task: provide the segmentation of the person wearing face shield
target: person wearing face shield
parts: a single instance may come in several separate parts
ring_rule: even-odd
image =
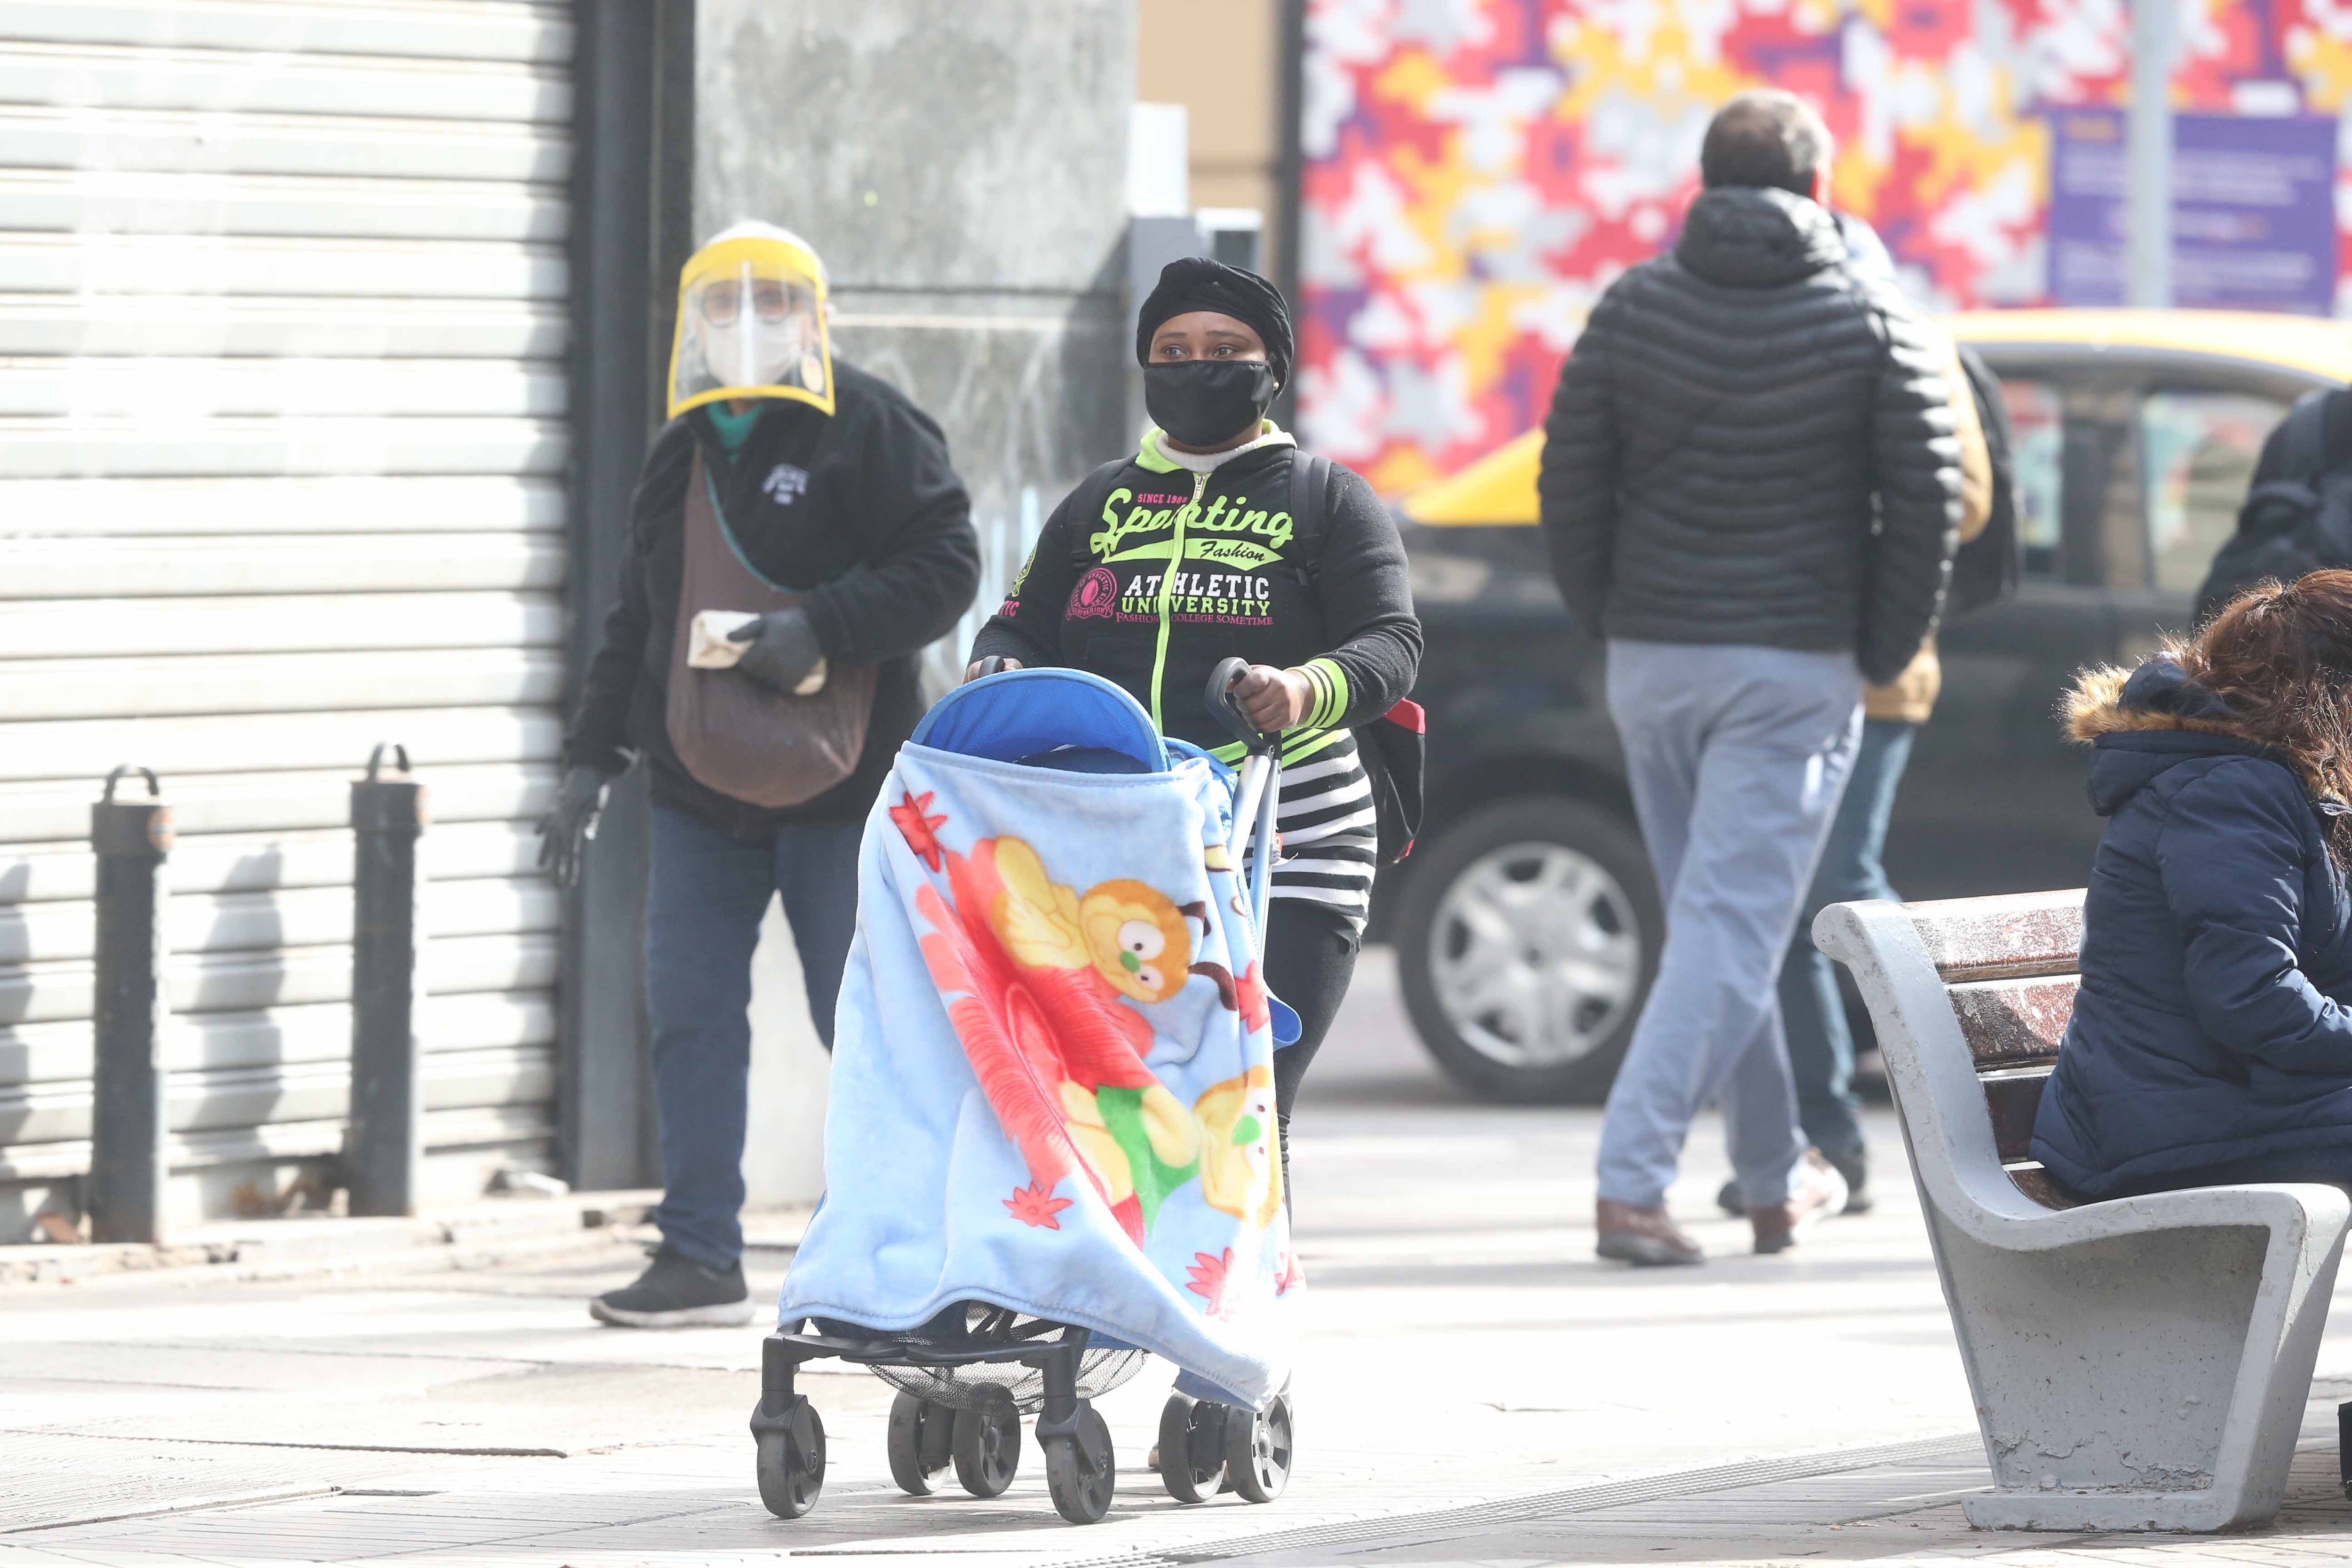
[[[1401,837],[1384,821],[1400,782],[1418,799],[1418,712],[1407,701],[1423,648],[1396,522],[1366,482],[1342,467],[1307,458],[1265,414],[1292,369],[1293,331],[1282,295],[1257,273],[1194,257],[1169,264],[1140,312],[1136,345],[1152,424],[1135,452],[1101,468],[1054,510],[1004,604],[974,639],[967,679],[1006,667],[1077,667],[1115,681],[1147,709],[1163,732],[1234,759],[1241,754],[1203,700],[1211,670],[1230,656],[1250,663],[1235,696],[1253,725],[1284,736],[1277,828],[1284,855],[1274,866],[1263,959],[1267,984],[1301,1016],[1301,1039],[1276,1053],[1274,1069],[1286,1166],[1289,1121],[1300,1080],[1330,1026],[1351,976],[1383,841]],[[1412,712],[1414,777],[1401,782],[1372,730],[1402,708]]]
[[[541,824],[541,864],[570,887],[610,782],[634,762],[647,768],[652,810],[646,984],[665,1194],[654,1215],[663,1240],[640,1279],[590,1304],[599,1321],[628,1327],[746,1322],[755,1313],[740,1268],[751,955],[770,898],[782,896],[819,1036],[830,1047],[837,992],[855,926],[861,826],[896,752],[921,713],[917,664],[921,648],[953,627],[977,591],[978,552],[967,496],[937,424],[889,384],[833,357],[827,334],[825,270],[812,247],[782,228],[747,222],[711,238],[683,268],[666,426],[656,436],[635,493],[616,597],[564,744],[558,803]]]

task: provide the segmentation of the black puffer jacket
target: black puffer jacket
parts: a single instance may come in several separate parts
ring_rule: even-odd
[[[1561,594],[1583,623],[1612,637],[1646,641],[1757,645],[1799,650],[1852,649],[1871,681],[1890,681],[1909,662],[1938,616],[1960,514],[1959,455],[1936,331],[1889,285],[1853,276],[1834,217],[1816,203],[1777,189],[1725,186],[1699,195],[1674,253],[1633,268],[1604,293],[1563,370],[1546,426],[1540,509]]]

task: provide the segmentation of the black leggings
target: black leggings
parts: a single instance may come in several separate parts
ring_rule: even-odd
[[[1274,1052],[1273,1067],[1286,1193],[1288,1189],[1289,1124],[1300,1083],[1331,1025],[1350,982],[1360,946],[1358,931],[1345,914],[1312,900],[1279,898],[1270,903],[1265,943],[1265,974],[1269,989],[1299,1015],[1302,1029],[1300,1039]]]

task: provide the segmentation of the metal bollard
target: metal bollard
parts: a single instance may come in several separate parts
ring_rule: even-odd
[[[415,1213],[417,1176],[422,1155],[423,1094],[415,1019],[422,996],[416,923],[421,881],[417,844],[429,820],[425,787],[414,779],[404,746],[379,744],[370,757],[365,779],[352,785],[352,821],[355,835],[352,1087],[344,1163],[352,1215],[407,1215]],[[381,763],[388,748],[397,756],[397,774],[380,777]]]
[[[162,1239],[164,1194],[166,1121],[161,1026],[169,1004],[163,986],[166,890],[163,868],[173,843],[172,814],[152,770],[123,764],[109,773],[101,799],[91,807],[91,839],[97,859],[93,1094],[90,1166],[85,1198],[94,1242],[154,1243]],[[150,793],[145,800],[115,800],[118,781],[132,772],[144,777]]]

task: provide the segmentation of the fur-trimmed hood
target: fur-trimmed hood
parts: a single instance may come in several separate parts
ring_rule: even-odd
[[[2226,701],[2189,676],[2174,652],[2155,653],[2132,670],[2109,666],[2084,670],[2062,704],[2063,727],[2069,741],[2099,748],[2087,787],[2095,810],[2110,816],[2132,795],[2175,764],[2196,758],[2237,754],[2271,761],[2293,772],[2316,807],[2330,816],[2344,812],[2339,791],[2315,759],[2303,759],[2253,737],[2236,723]]]
[[[2063,721],[2067,739],[2080,744],[2094,744],[2103,736],[2118,733],[2176,731],[2227,735],[2250,742],[2252,738],[2231,726],[2229,709],[2218,696],[2190,678],[2174,654],[2164,652],[2153,655],[2135,669],[2105,667],[2084,669],[2063,702]]]

